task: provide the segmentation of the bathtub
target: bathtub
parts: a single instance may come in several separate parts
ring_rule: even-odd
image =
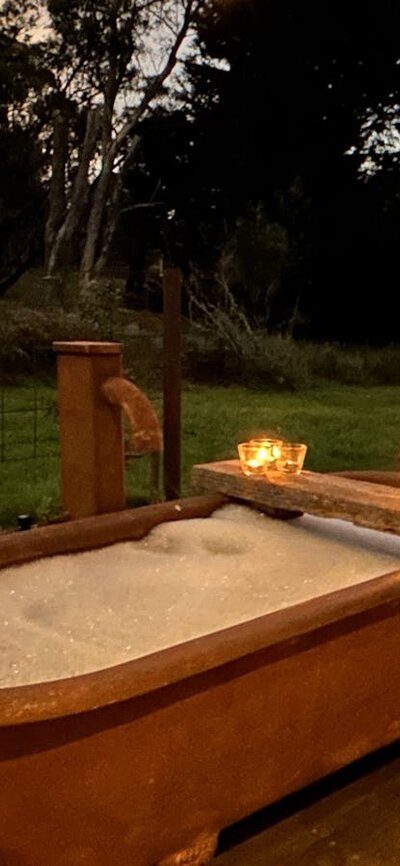
[[[400,571],[395,568],[393,564],[384,573],[321,594],[304,586],[307,597],[260,615],[254,615],[209,631],[202,626],[202,633],[111,666],[59,679],[4,686],[0,691],[0,863],[4,866],[129,866],[204,864],[212,858],[220,829],[398,738],[400,730]],[[34,530],[0,538],[0,565],[5,576],[10,566],[147,537],[158,524],[203,518],[208,522],[226,500],[219,496],[204,496]],[[245,594],[245,583],[236,583],[236,592]],[[232,575],[238,560],[232,557]]]

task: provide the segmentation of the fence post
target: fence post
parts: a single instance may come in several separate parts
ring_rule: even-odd
[[[179,498],[180,494],[181,464],[181,317],[182,275],[179,269],[166,266],[163,272],[163,310],[164,332],[164,486],[165,498],[169,500]]]
[[[121,346],[117,343],[72,342],[53,344],[57,357],[62,487],[63,510],[73,519],[116,511],[125,507],[124,478],[123,436],[121,409],[108,402],[101,393],[101,385],[110,377],[121,377]]]

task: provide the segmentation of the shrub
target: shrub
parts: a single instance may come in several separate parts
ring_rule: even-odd
[[[253,326],[232,294],[225,274],[221,272],[213,286],[193,273],[188,286],[192,314],[196,312],[196,322],[183,320],[183,376],[189,380],[206,383],[238,383],[257,388],[298,390],[326,380],[338,383],[370,386],[400,384],[400,346],[389,346],[381,349],[344,347],[334,343],[312,343],[295,341],[290,335],[272,334]],[[28,302],[0,299],[0,374],[8,379],[27,374],[42,374],[54,369],[55,357],[52,348],[53,341],[86,340],[122,340],[125,368],[142,388],[160,389],[163,373],[162,318],[149,313],[120,309],[120,285],[99,279],[90,303],[75,311],[67,311],[60,306],[52,305],[30,308]],[[24,288],[44,277],[35,272]]]
[[[96,331],[85,323],[78,314],[67,314],[55,308],[48,310],[31,309],[20,304],[2,300],[0,304],[0,373],[8,378],[21,374],[42,373],[54,366],[55,358],[52,346],[53,341],[60,341],[86,339],[96,339]]]
[[[366,363],[366,354],[359,350],[350,350],[333,343],[326,343],[321,345],[309,344],[304,344],[304,351],[308,358],[309,365],[313,375],[322,379],[340,382],[346,384],[370,384],[369,372]]]
[[[400,384],[400,347],[394,346],[388,346],[378,350],[371,350],[368,359],[371,369],[371,376],[377,384],[395,385]]]
[[[47,355],[51,344],[51,330],[49,320],[45,313],[26,309],[17,305],[1,302],[0,307],[0,365],[2,372],[8,376],[18,373],[31,371],[37,357]]]
[[[308,360],[301,344],[297,343],[289,336],[275,335],[259,335],[255,334],[252,350],[245,359],[245,371],[247,380],[253,385],[267,389],[272,388],[298,390],[309,385],[310,374]]]

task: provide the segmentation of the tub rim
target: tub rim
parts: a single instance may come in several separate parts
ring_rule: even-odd
[[[342,589],[333,591],[296,604],[110,667],[67,678],[30,684],[0,688],[0,727],[4,727],[48,720],[95,710],[137,697],[173,684],[255,653],[287,644],[292,649],[295,644],[301,652],[302,638],[315,632],[315,640],[329,640],[345,628],[358,628],[373,617],[383,619],[400,612],[400,569]],[[216,494],[193,497],[34,529],[25,534],[13,533],[0,537],[0,580],[2,569],[40,558],[98,548],[121,542],[143,538],[150,530],[162,522],[210,516],[217,509],[231,501],[227,497]]]
[[[164,522],[210,516],[214,511],[230,502],[227,497],[219,494],[210,494],[181,499],[130,509],[36,527],[26,532],[10,532],[0,536],[0,580],[2,570],[45,557],[76,553],[99,548],[126,541],[142,539],[153,528]]]

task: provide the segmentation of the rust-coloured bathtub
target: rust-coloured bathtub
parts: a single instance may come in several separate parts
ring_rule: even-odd
[[[400,736],[400,571],[283,610],[107,670],[62,681],[0,690],[0,865],[5,866],[150,866],[157,863],[204,864],[210,855],[219,829]],[[159,521],[209,515],[224,500],[209,496],[172,503],[42,529],[0,540],[0,566],[44,555],[77,550],[142,536]]]

